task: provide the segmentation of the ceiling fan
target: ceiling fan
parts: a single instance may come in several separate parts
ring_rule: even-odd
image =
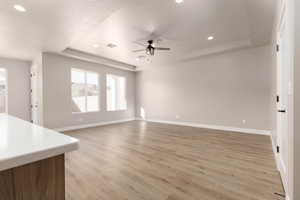
[[[149,40],[148,43],[148,45],[142,45],[146,47],[146,49],[135,50],[132,52],[137,52],[146,51],[146,54],[153,56],[154,56],[154,54],[156,50],[163,51],[168,51],[172,49],[168,48],[160,47],[156,47],[154,46],[154,42],[153,40]]]

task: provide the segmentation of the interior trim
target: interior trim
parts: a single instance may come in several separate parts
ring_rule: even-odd
[[[130,118],[126,119],[112,121],[108,121],[96,123],[86,124],[82,125],[72,126],[61,128],[56,128],[53,130],[60,132],[76,130],[88,128],[90,128],[94,127],[107,125],[121,123],[126,122],[133,121],[136,119],[134,118]]]
[[[269,130],[248,129],[244,128],[232,127],[227,126],[211,125],[197,123],[189,122],[170,121],[153,119],[147,119],[144,121],[153,122],[169,124],[184,126],[188,126],[193,127],[210,129],[227,131],[238,132],[252,134],[266,135],[270,136],[271,135],[271,131]],[[138,120],[142,120],[144,119],[138,118],[136,119]]]
[[[279,167],[280,165],[277,152],[277,147],[276,149],[277,144],[275,142],[275,137],[274,139],[273,135],[272,133],[270,138],[271,140],[272,148],[276,164],[276,165],[278,172],[280,168]]]
[[[100,56],[85,52],[75,49],[70,48],[66,48],[66,49],[62,51],[61,55],[74,58],[81,60],[104,65],[116,68],[131,71],[136,71],[136,66],[131,65],[126,63]]]
[[[284,168],[283,160],[282,160],[277,152],[276,148],[277,144],[276,146],[275,141],[273,135],[274,134],[271,134],[271,138],[272,146],[273,151],[276,163],[277,170],[279,171],[280,175],[285,191],[287,191],[288,185],[288,177],[285,177],[284,174],[281,173],[281,170],[285,169]],[[286,198],[286,200],[288,200],[289,199],[287,195]]]

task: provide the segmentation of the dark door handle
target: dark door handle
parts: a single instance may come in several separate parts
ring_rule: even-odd
[[[282,113],[286,113],[286,110],[278,110],[278,112]]]

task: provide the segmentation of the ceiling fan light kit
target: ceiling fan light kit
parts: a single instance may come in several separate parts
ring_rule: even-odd
[[[153,55],[155,55],[155,51],[159,50],[160,51],[168,51],[172,50],[170,48],[160,47],[156,47],[154,46],[154,42],[153,40],[149,40],[148,42],[148,46],[146,46],[146,49],[135,50],[132,52],[138,52],[145,51],[147,55],[155,56]]]

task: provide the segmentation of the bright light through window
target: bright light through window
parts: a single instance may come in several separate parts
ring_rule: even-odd
[[[74,113],[87,112],[92,112],[99,111],[99,100],[100,102],[99,93],[99,77],[97,73],[76,69],[73,68],[71,72],[72,86],[72,112]]]
[[[6,70],[2,68],[0,68],[0,113],[4,113],[7,112],[7,85]]]
[[[109,74],[108,76],[107,74],[107,110],[109,111],[126,110],[127,108],[126,89],[126,81],[125,77],[118,76]]]

